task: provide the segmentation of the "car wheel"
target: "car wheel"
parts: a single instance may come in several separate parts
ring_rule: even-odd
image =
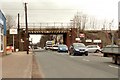
[[[70,55],[71,55],[70,51],[69,54]]]
[[[117,64],[120,65],[120,56],[118,56],[117,59]]]
[[[117,63],[117,59],[116,56],[113,55],[112,59],[112,63],[116,64]]]
[[[84,55],[87,56],[88,56],[88,52],[87,54]]]
[[[97,50],[96,49],[95,53],[99,53],[101,51]]]
[[[75,56],[75,53],[70,54],[73,56]]]

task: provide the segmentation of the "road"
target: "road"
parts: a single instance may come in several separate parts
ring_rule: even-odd
[[[35,54],[36,59],[39,67],[39,71],[44,75],[44,78],[118,78],[118,68],[120,68],[116,65],[111,63],[113,59],[106,57],[95,56],[94,53],[92,53],[87,56],[69,56],[68,53],[58,53],[57,51],[43,50],[41,51],[36,51]]]

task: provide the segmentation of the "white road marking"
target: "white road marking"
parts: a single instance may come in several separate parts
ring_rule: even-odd
[[[107,66],[118,69],[120,67],[109,65]]]
[[[79,57],[81,56],[79,56],[68,56],[72,58]]]
[[[83,59],[85,61],[89,61],[91,60]]]

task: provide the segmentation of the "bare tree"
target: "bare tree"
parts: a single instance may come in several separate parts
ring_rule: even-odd
[[[15,26],[15,21],[14,17],[10,15],[6,15],[6,19],[7,29],[8,30],[14,26]]]
[[[97,27],[97,19],[96,21],[95,17],[90,17],[90,21],[89,19],[90,22],[89,26],[90,24],[90,29],[91,27],[94,31]]]
[[[82,31],[84,31],[86,27],[86,24],[88,20],[88,18],[86,14],[83,14],[82,17]]]
[[[86,29],[86,24],[88,20],[88,16],[87,15],[82,13],[83,12],[77,12],[76,16],[75,14],[73,21],[74,20],[75,27],[79,29],[79,31],[84,31],[85,27]]]

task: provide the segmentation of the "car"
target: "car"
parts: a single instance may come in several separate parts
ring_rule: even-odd
[[[68,52],[68,48],[67,45],[61,44],[59,45],[58,46],[58,52]]]
[[[101,52],[101,48],[97,45],[88,45],[87,48],[88,48],[88,52],[91,53],[96,53]]]
[[[74,55],[72,56],[77,55],[83,55],[88,56],[88,50],[86,46],[82,43],[73,43],[70,47],[69,51],[69,55]]]
[[[101,53],[104,53],[104,51],[107,51],[105,50],[113,47],[116,48],[114,47],[119,47],[119,46],[114,44],[112,45],[108,45],[104,46],[101,50]],[[109,49],[108,52],[110,51]]]
[[[56,51],[58,50],[58,45],[53,45],[51,48],[51,50]]]
[[[45,49],[47,50],[52,48],[52,41],[46,41]]]

